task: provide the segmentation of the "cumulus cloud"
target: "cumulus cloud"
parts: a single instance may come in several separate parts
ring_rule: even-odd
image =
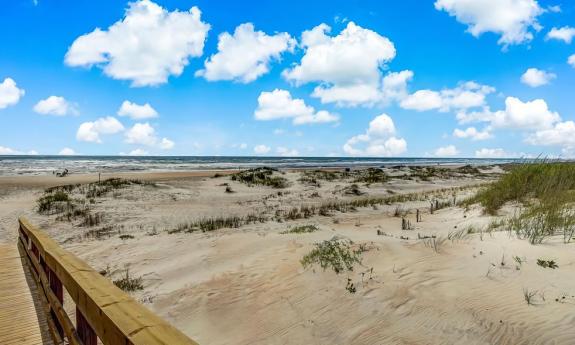
[[[396,156],[404,153],[407,149],[407,144],[404,139],[395,137],[396,131],[393,121],[387,114],[381,114],[371,121],[368,128],[364,134],[357,135],[352,137],[344,144],[343,149],[346,154],[357,156]]]
[[[552,80],[556,78],[556,75],[536,68],[529,68],[521,77],[521,82],[531,87],[537,87],[549,84]]]
[[[299,156],[299,154],[298,150],[294,149],[290,149],[283,147],[278,147],[276,150],[276,151],[280,156],[287,157],[292,157]]]
[[[66,147],[59,151],[59,155],[76,155],[76,153],[73,149]]]
[[[270,152],[271,148],[268,146],[261,144],[260,145],[256,145],[254,148],[254,153],[261,155],[265,154],[269,152]]]
[[[157,111],[148,103],[141,105],[125,100],[121,105],[117,112],[117,115],[130,117],[131,119],[138,120],[144,119],[153,118],[157,117],[158,115]]]
[[[73,104],[68,101],[63,97],[59,96],[49,96],[47,99],[41,100],[36,104],[34,105],[33,110],[37,113],[45,115],[65,116],[68,115],[78,115],[77,105]]]
[[[458,129],[454,129],[453,136],[454,136],[458,138],[468,138],[475,141],[484,140],[491,138],[491,135],[488,130],[480,131],[478,130],[474,127],[469,127],[464,130]]]
[[[559,28],[554,27],[547,33],[546,38],[546,40],[554,39],[557,40],[561,40],[568,44],[570,44],[572,40],[575,35],[575,28],[567,26],[563,26],[565,27]]]
[[[491,121],[492,126],[497,128],[528,129],[541,129],[548,128],[561,119],[558,113],[550,111],[546,102],[542,99],[538,99],[531,101],[523,102],[519,99],[514,97],[507,97],[505,101],[505,110],[495,112]]]
[[[104,118],[100,118],[95,121],[91,122],[85,122],[80,125],[77,131],[76,136],[77,140],[81,141],[90,142],[101,143],[100,134],[114,134],[123,131],[124,127],[116,118],[112,117],[106,117]]]
[[[491,149],[487,148],[483,148],[475,151],[475,157],[478,158],[505,158],[511,156],[505,152],[502,148],[497,148]]]
[[[172,149],[175,145],[175,143],[167,138],[162,138],[161,140],[157,137],[156,132],[153,126],[146,122],[147,123],[135,123],[132,127],[125,131],[124,135],[126,143],[144,145],[152,147],[158,147],[161,149],[167,150]]]
[[[460,124],[475,122],[485,122],[489,123],[488,129],[506,128],[520,130],[531,130],[546,129],[551,127],[557,122],[561,120],[560,115],[556,112],[549,110],[547,103],[542,98],[524,102],[515,97],[507,97],[505,101],[505,110],[491,111],[489,107],[485,106],[480,111],[472,112],[466,112],[462,111],[457,114],[457,119]]]
[[[563,121],[555,124],[552,128],[539,130],[527,137],[526,142],[533,145],[550,146],[561,146],[570,149],[575,148],[575,123],[572,121]]]
[[[285,79],[293,82],[297,85],[313,82],[319,84],[313,91],[312,96],[321,99],[322,103],[335,103],[342,106],[355,106],[361,104],[372,104],[378,101],[381,94],[379,89],[381,81],[381,68],[395,57],[396,51],[392,41],[374,31],[361,27],[350,21],[346,27],[336,36],[328,35],[332,29],[326,24],[321,24],[310,30],[303,32],[301,42],[304,52],[300,63],[282,73]]]
[[[461,83],[456,87],[452,89],[445,89],[438,91],[423,89],[408,95],[400,101],[400,106],[405,109],[421,111],[437,110],[443,112],[447,112],[453,110],[460,111],[472,108],[481,107],[485,105],[485,99],[487,95],[496,91],[493,87],[476,83],[471,81]]]
[[[19,102],[20,98],[24,96],[25,90],[18,88],[15,81],[11,78],[5,78],[3,82],[0,85],[0,109],[3,109],[9,106],[15,105]]]
[[[274,120],[286,118],[291,118],[294,125],[337,122],[340,119],[335,115],[323,110],[316,112],[314,108],[305,104],[304,100],[292,98],[291,94],[286,90],[276,89],[271,92],[262,92],[258,98],[258,106],[254,113],[255,120]]]
[[[573,67],[575,68],[575,54],[574,54],[569,57],[567,62]]]
[[[205,61],[205,68],[196,72],[196,76],[202,76],[207,80],[211,81],[222,80],[232,80],[244,83],[248,83],[269,72],[271,61],[280,59],[282,53],[288,51],[293,51],[296,41],[287,33],[280,33],[273,35],[268,35],[261,31],[255,31],[253,23],[245,23],[236,27],[233,36],[226,32],[219,35],[218,40],[218,52]]]
[[[449,146],[441,147],[437,148],[434,152],[435,157],[450,157],[455,156],[459,154],[459,152],[455,146],[453,145],[447,145]]]
[[[66,54],[65,63],[70,66],[90,67],[95,66],[102,68],[105,74],[115,79],[131,81],[132,86],[139,87],[166,83],[169,76],[179,76],[191,57],[198,57],[202,55],[205,41],[210,25],[201,21],[201,12],[197,7],[193,7],[188,11],[169,11],[149,0],[141,0],[130,2],[123,18],[104,30],[97,28],[90,33],[78,37],[72,44]]]
[[[435,3],[435,8],[446,12],[451,16],[455,17],[457,21],[468,26],[467,31],[475,37],[477,37],[486,32],[491,32],[500,35],[498,43],[505,46],[530,42],[533,38],[533,30],[537,31],[541,28],[537,21],[537,17],[544,12],[536,0],[484,0],[480,1],[474,0],[437,0]]]

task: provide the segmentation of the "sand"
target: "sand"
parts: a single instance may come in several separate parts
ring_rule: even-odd
[[[571,344],[575,338],[575,275],[573,244],[564,244],[556,237],[536,247],[505,232],[476,233],[457,240],[445,240],[437,252],[418,237],[435,235],[438,239],[469,226],[482,229],[494,218],[483,215],[479,205],[468,208],[448,207],[429,214],[429,201],[416,201],[358,209],[352,212],[280,222],[272,220],[231,229],[189,233],[167,233],[182,223],[208,217],[255,214],[275,215],[278,210],[336,200],[341,201],[480,184],[495,179],[501,171],[489,168],[483,176],[462,175],[429,179],[394,179],[383,184],[359,185],[362,196],[349,195],[342,191],[351,181],[321,181],[321,187],[301,184],[299,171],[283,172],[291,185],[283,191],[267,187],[251,187],[232,181],[227,177],[212,178],[215,172],[121,174],[125,177],[158,182],[156,186],[131,186],[99,199],[91,207],[105,216],[98,228],[112,224],[116,227],[110,234],[96,238],[89,235],[90,228],[38,214],[35,209],[35,201],[46,187],[68,183],[92,182],[97,176],[83,175],[66,177],[0,177],[0,241],[13,243],[16,232],[16,218],[22,214],[40,226],[65,247],[99,270],[110,270],[110,279],[118,278],[128,267],[131,275],[143,278],[144,289],[131,294],[201,344]],[[304,268],[299,261],[319,243],[335,237],[365,246],[361,262],[350,272],[337,273],[315,266]],[[316,225],[320,230],[307,234],[281,234],[295,225]],[[401,218],[393,216],[397,207],[410,213],[404,217],[412,222],[413,230],[401,230]],[[554,259],[560,268],[548,269],[536,265],[537,258]],[[536,292],[531,306],[524,300],[524,289]],[[457,191],[458,200],[473,194],[473,188]],[[345,290],[348,279],[355,285],[356,293]],[[422,222],[415,222],[415,209],[421,209]],[[226,193],[224,183],[228,184],[235,193]],[[401,172],[391,169],[388,174],[400,176]],[[118,235],[129,235],[135,238],[123,240]],[[443,193],[444,200],[452,198],[451,193]],[[522,259],[521,265],[514,260],[515,255]],[[508,206],[502,213],[514,212]]]

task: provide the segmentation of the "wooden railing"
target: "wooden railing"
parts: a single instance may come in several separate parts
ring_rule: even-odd
[[[32,225],[25,218],[19,218],[19,237],[18,246],[28,262],[39,289],[42,301],[47,317],[51,335],[55,344],[96,345],[100,341],[103,345],[132,344],[158,345],[197,344],[175,328],[144,307],[80,259],[63,249],[45,233]],[[63,308],[64,287],[75,304],[76,312],[76,319],[74,324]]]

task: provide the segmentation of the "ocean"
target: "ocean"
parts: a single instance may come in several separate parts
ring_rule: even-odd
[[[345,167],[376,167],[396,165],[439,165],[468,164],[475,165],[500,164],[520,161],[520,159],[487,159],[465,158],[368,158],[346,157],[239,157],[210,156],[147,156],[143,157],[109,156],[22,156],[10,155],[8,156],[0,156],[0,176],[27,175],[49,175],[58,170],[68,169],[70,173],[149,172],[249,168],[261,166],[267,166],[281,168],[296,168]]]

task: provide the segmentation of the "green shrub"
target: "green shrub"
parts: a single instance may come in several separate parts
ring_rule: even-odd
[[[315,248],[309,253],[304,256],[300,261],[303,267],[306,268],[314,264],[319,264],[321,268],[325,269],[330,268],[337,274],[338,274],[344,271],[353,271],[354,265],[361,263],[361,253],[363,252],[362,248],[355,250],[351,248],[352,241],[340,240],[336,238],[332,238],[332,239],[315,244]]]
[[[319,230],[319,228],[315,225],[300,225],[279,233],[282,234],[287,234],[294,233],[298,234],[303,233],[311,233]]]

